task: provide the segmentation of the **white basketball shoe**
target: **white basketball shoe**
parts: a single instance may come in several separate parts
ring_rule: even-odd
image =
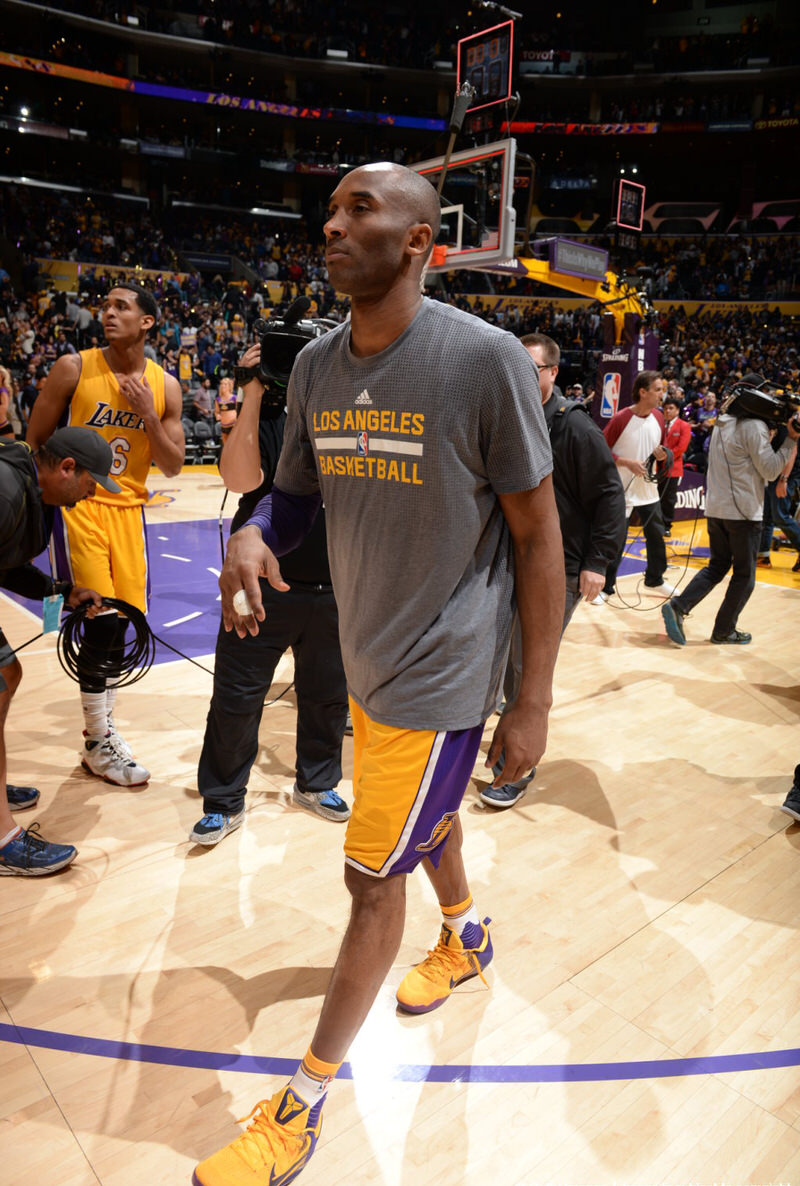
[[[119,746],[117,734],[110,732],[103,738],[88,738],[84,732],[84,742],[81,758],[84,769],[112,784],[125,787],[132,787],[142,785],[150,779],[150,772],[138,763]]]

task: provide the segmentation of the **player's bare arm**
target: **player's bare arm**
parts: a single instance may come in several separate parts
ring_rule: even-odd
[[[38,448],[50,437],[57,427],[78,384],[81,372],[81,359],[79,354],[66,354],[55,361],[36,400],[32,410],[26,437],[27,442],[34,451]]]
[[[492,767],[503,753],[505,766],[493,785],[513,782],[528,776],[545,751],[549,710],[552,704],[552,677],[558,650],[564,611],[565,581],[562,540],[551,478],[550,474],[533,490],[497,496],[512,535],[515,564],[515,589],[522,634],[522,682],[517,700],[502,716],[491,743],[486,765]]]
[[[263,540],[260,529],[254,525],[245,525],[231,536],[227,548],[224,565],[219,579],[223,623],[226,630],[235,629],[238,636],[243,638],[247,632],[256,637],[258,630],[258,623],[265,618],[259,583],[260,576],[266,578],[272,587],[281,592],[289,591],[289,586],[282,578],[278,560]],[[251,610],[251,614],[243,615],[235,609],[234,600],[237,594],[243,589]]]
[[[258,433],[260,409],[265,386],[255,377],[243,386],[243,401],[236,421],[226,441],[219,463],[220,473],[227,489],[235,493],[246,493],[256,489],[263,480],[258,443]],[[240,365],[246,368],[257,365],[260,358],[261,347],[259,342],[250,346],[241,358]]]
[[[185,450],[185,440],[181,421],[182,399],[180,387],[174,376],[165,374],[165,409],[163,417],[159,418],[155,406],[153,393],[145,377],[126,376],[119,379],[120,391],[135,412],[143,419],[153,460],[165,476],[174,477],[179,473],[184,460]]]

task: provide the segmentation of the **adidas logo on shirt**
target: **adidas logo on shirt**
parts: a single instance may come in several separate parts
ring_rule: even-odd
[[[355,406],[371,406],[373,402],[366,388],[355,398]]]

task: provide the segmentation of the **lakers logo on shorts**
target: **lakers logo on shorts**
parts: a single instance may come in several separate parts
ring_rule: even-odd
[[[459,812],[455,811],[446,813],[435,825],[428,840],[423,843],[416,846],[416,851],[423,853],[432,851],[444,841],[452,828],[454,819]]]

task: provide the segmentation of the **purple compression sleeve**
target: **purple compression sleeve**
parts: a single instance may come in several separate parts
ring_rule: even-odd
[[[311,529],[321,504],[321,494],[299,496],[286,493],[273,485],[272,491],[258,503],[246,525],[256,525],[261,532],[263,540],[276,556],[283,556],[296,548]]]

